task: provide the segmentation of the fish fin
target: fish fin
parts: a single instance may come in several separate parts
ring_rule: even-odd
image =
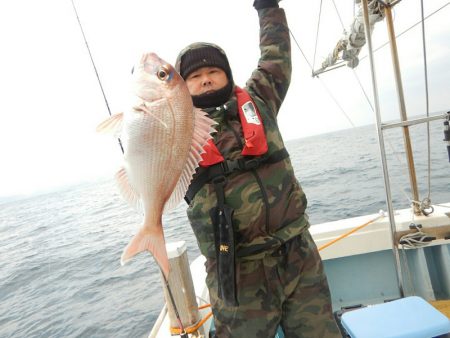
[[[97,126],[96,131],[100,133],[111,133],[115,135],[115,136],[119,136],[120,133],[122,128],[123,117],[123,113],[118,113],[113,115],[109,118],[101,123]]]
[[[153,226],[150,228],[141,228],[138,233],[134,236],[124,250],[121,257],[121,264],[122,266],[134,256],[139,253],[145,251],[150,251],[167,279],[169,272],[169,263],[165,243],[162,227],[161,223],[159,226]]]
[[[208,140],[212,138],[211,133],[215,131],[213,127],[216,123],[216,122],[209,118],[205,112],[198,108],[194,108],[194,129],[192,141],[187,161],[176,186],[172,194],[164,206],[164,212],[168,211],[176,207],[183,199],[188,189],[195,171],[202,159],[200,154],[204,153],[204,147]]]
[[[136,192],[130,184],[128,179],[128,175],[124,167],[123,167],[116,173],[115,177],[118,188],[123,198],[128,202],[131,207],[135,208],[138,212],[143,212],[143,208],[139,194]]]

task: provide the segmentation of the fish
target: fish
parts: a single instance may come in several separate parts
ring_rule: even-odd
[[[131,102],[124,111],[113,115],[97,126],[97,133],[111,133],[120,138],[124,148],[123,165],[115,176],[117,185],[122,196],[130,205],[143,213],[143,221],[138,231],[124,249],[121,258],[122,265],[139,253],[149,250],[167,279],[170,269],[166,248],[162,220],[163,213],[167,213],[182,201],[202,157],[206,143],[212,138],[215,122],[203,111],[193,106],[192,99],[185,82],[172,65],[162,59],[155,53],[144,53],[139,62],[133,67],[131,82]]]

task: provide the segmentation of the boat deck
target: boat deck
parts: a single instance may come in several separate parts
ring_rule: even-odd
[[[432,305],[438,310],[450,319],[450,300],[440,300],[438,301],[430,301],[431,305]]]

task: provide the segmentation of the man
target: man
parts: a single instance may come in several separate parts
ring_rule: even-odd
[[[188,216],[202,253],[206,258],[207,281],[214,317],[217,337],[274,337],[278,326],[282,327],[286,337],[341,337],[332,315],[330,293],[320,257],[308,230],[308,221],[305,212],[307,200],[296,178],[277,125],[276,117],[288,89],[291,73],[291,62],[289,33],[283,9],[279,8],[277,0],[255,0],[254,5],[258,12],[260,23],[260,42],[261,56],[257,67],[243,90],[234,85],[232,74],[226,55],[217,45],[205,43],[194,43],[183,50],[177,58],[176,67],[186,82],[195,106],[204,109],[217,123],[213,141],[205,147],[206,152],[185,198],[189,202]]]

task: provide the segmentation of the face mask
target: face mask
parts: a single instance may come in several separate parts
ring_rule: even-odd
[[[221,106],[223,104],[228,101],[231,95],[233,86],[232,87],[231,81],[228,81],[228,84],[222,88],[211,93],[207,93],[198,95],[191,96],[195,107],[202,108],[208,108]]]

